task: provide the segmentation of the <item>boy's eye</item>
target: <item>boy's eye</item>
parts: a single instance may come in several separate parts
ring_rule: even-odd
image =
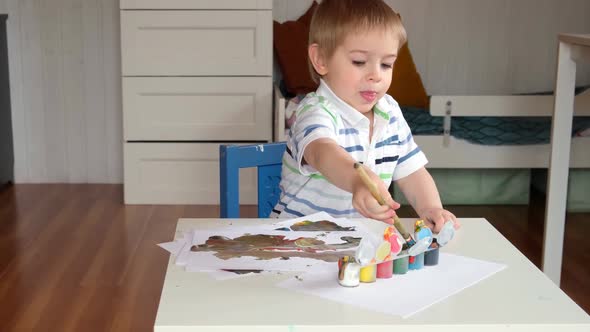
[[[356,66],[361,66],[365,64],[365,61],[361,61],[353,60],[352,63]]]

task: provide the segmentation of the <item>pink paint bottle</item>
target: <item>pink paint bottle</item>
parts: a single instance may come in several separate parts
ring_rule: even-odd
[[[393,262],[394,261],[390,260],[377,264],[376,278],[380,278],[384,279],[388,278],[391,278],[393,274]]]

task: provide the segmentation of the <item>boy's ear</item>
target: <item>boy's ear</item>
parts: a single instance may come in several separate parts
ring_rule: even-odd
[[[314,43],[308,47],[308,55],[311,63],[315,70],[320,76],[324,76],[328,72],[327,65],[318,44]]]

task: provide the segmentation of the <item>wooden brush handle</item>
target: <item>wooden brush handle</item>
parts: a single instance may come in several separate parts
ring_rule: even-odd
[[[354,163],[354,167],[357,171],[360,177],[363,182],[367,187],[373,196],[379,203],[381,205],[387,205],[384,199],[380,193],[376,184],[372,180],[366,172],[361,164],[357,162],[358,163]],[[406,241],[411,237],[404,227],[397,215],[393,216],[394,225],[399,232]]]
[[[367,187],[373,196],[379,203],[381,205],[385,205],[386,203],[384,199],[381,195],[376,184],[374,183],[366,172],[361,164],[357,162],[357,163],[354,164],[354,167],[357,171],[360,177],[363,182]]]
[[[411,235],[407,232],[401,221],[397,215],[394,215],[393,218],[394,222],[394,226],[400,233],[404,239],[404,240],[408,241],[413,239],[412,238]]]

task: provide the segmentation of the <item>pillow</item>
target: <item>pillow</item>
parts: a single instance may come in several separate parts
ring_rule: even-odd
[[[313,14],[318,4],[314,1],[305,14],[295,21],[288,21],[283,23],[273,22],[273,42],[277,61],[280,67],[287,92],[292,95],[300,94],[304,94],[317,90],[318,84],[313,80],[308,68],[307,60],[308,56],[307,52],[309,28]]]
[[[429,102],[427,94],[418,72],[412,58],[407,41],[398,52],[398,57],[395,63],[393,73],[392,82],[387,92],[390,95],[398,102],[400,106],[404,106],[420,108],[428,108]]]

